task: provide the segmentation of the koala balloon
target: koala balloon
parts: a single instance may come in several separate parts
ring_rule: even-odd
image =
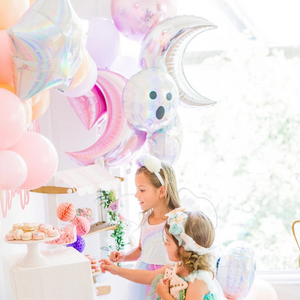
[[[176,83],[168,73],[162,70],[154,68],[148,68],[141,71],[130,78],[125,87],[123,93],[123,103],[124,111],[128,121],[138,129],[144,131],[151,133],[160,129],[168,125],[169,122],[176,116],[179,99],[179,94]]]

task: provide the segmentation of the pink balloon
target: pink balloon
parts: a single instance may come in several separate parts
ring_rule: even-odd
[[[132,134],[132,130],[127,124],[127,120],[123,111],[122,96],[123,90],[127,81],[124,77],[119,74],[106,70],[98,70],[98,77],[97,84],[104,95],[107,107],[107,123],[103,133],[98,140],[98,141],[88,148],[77,152],[66,152],[76,161],[82,165],[90,165],[95,163],[95,160],[114,150],[124,142],[124,140],[128,139],[128,135]]]
[[[141,41],[149,30],[159,22],[176,14],[176,1],[172,0],[154,0],[150,1],[128,0],[112,0],[111,5],[111,12],[113,20],[115,24],[118,29],[122,34],[130,39],[137,41]]]
[[[134,160],[134,159],[142,148],[146,140],[147,134],[146,132],[137,129],[128,122],[127,121],[126,128],[128,126],[127,135],[128,136],[124,135],[124,140],[116,147],[103,156],[104,161],[106,166],[110,168],[117,167],[124,164],[128,163]]]
[[[26,112],[24,106],[22,102],[16,95],[9,91],[5,89],[0,88],[0,149],[6,149],[10,147],[20,139],[26,127]]]
[[[0,151],[0,190],[9,190],[16,189],[23,184],[27,176],[27,168],[26,164],[24,160],[21,156],[14,152],[9,150]]]
[[[100,122],[104,117],[107,110],[105,99],[103,94],[96,84],[91,91],[84,95],[80,97],[67,97],[70,103],[76,113],[83,124],[88,130],[92,129],[96,123]]]
[[[49,181],[54,174],[57,168],[58,164],[58,156],[55,148],[51,142],[41,134],[30,132],[25,132],[20,140],[9,149],[13,151],[20,155],[24,160],[27,166],[28,172],[27,178],[23,184],[18,188],[23,189],[35,189],[44,185]]]
[[[102,69],[107,68],[111,65],[118,55],[119,51],[120,43],[120,36],[118,31],[113,22],[107,19],[99,17],[89,20],[89,34],[86,48],[98,67]]]

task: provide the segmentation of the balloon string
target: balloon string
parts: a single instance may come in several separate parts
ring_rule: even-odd
[[[11,191],[5,191],[6,193],[6,198],[4,201],[4,191],[1,191],[0,194],[1,207],[2,211],[3,218],[6,218],[8,210],[10,210],[12,205],[12,196],[10,192]]]
[[[197,197],[192,191],[187,188],[183,188],[179,189],[178,193],[180,193],[180,191],[185,190],[189,191],[194,197],[199,199],[203,199],[209,202],[213,208],[215,213],[216,219],[216,224],[215,229],[217,229],[218,225],[218,216],[217,211],[214,205],[208,198],[204,197]]]
[[[4,191],[0,191],[0,198],[2,214],[3,218],[6,218],[8,210],[11,210],[12,204],[12,200],[15,196],[16,194],[20,195],[20,200],[21,206],[24,211],[25,207],[25,206],[29,204],[30,197],[29,190],[6,190],[5,193],[6,193],[6,197],[4,197]]]

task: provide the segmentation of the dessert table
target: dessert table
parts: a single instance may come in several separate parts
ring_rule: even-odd
[[[6,300],[93,300],[94,296],[96,292],[92,277],[90,260],[73,248],[68,251],[41,251],[41,254],[47,259],[48,263],[44,265],[35,267],[23,267],[17,264],[26,254],[20,254],[5,256],[3,258],[4,280],[6,296]]]

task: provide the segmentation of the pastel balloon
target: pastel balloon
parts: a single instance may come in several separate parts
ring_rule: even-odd
[[[16,93],[22,100],[26,100],[40,92],[54,87],[61,91],[67,90],[78,70],[82,60],[86,45],[88,28],[88,21],[82,20],[75,13],[69,1],[63,0],[50,1],[46,0],[40,0],[34,2],[32,6],[26,11],[17,23],[8,29],[8,33],[12,40],[10,44],[11,48],[14,72],[14,80]]]
[[[271,284],[264,280],[258,279],[254,279],[254,281],[249,293],[243,300],[266,300],[264,299],[273,300],[278,300],[278,296],[274,288]]]
[[[3,84],[10,86],[14,86],[13,69],[12,59],[11,57],[9,45],[9,37],[6,30],[1,30],[0,33],[1,54],[0,57],[0,83]]]
[[[183,140],[183,134],[182,127],[178,113],[170,122],[167,126],[151,134],[147,139],[149,148],[149,153],[155,156],[160,159],[168,162],[172,165],[179,158],[181,151]]]
[[[190,16],[177,16],[163,21],[156,25],[152,30],[148,32],[143,41],[141,46],[140,57],[140,63],[143,68],[159,68],[168,72],[177,84],[179,91],[181,103],[190,106],[204,106],[215,104],[215,102],[201,95],[191,87],[184,74],[183,61],[183,57],[188,44],[195,36],[204,31],[216,28],[216,26],[210,22],[200,17]]]
[[[0,88],[5,89],[13,93],[15,93],[15,90],[13,86],[6,84],[1,84],[0,82]]]
[[[131,77],[125,87],[123,94],[123,101],[124,111],[129,122],[137,128],[137,129],[149,132],[154,132],[166,126],[175,116],[177,112],[179,97],[178,90],[176,84],[170,75],[165,71],[153,68],[149,68],[143,70]]]
[[[26,126],[26,114],[24,106],[21,101],[16,95],[9,91],[5,89],[0,89],[0,149],[6,149],[10,147],[20,139],[25,130]]]
[[[134,127],[127,122],[126,126],[128,129],[125,135],[125,130],[124,132],[123,141],[116,147],[103,156],[104,161],[106,166],[110,168],[118,167],[125,164],[132,162],[139,153],[146,141],[147,133],[139,130]]]
[[[159,22],[166,18],[171,17],[176,14],[176,1],[172,0],[156,0],[148,1],[126,0],[128,1],[120,0],[111,0],[111,12],[113,20],[116,26],[121,33],[128,38],[132,40],[138,41],[142,41],[147,31]]]
[[[27,167],[25,162],[21,156],[14,152],[9,150],[2,150],[0,153],[0,190],[9,190],[16,189],[23,184],[27,176]]]
[[[243,299],[248,293],[252,285],[254,279],[255,273],[255,255],[252,247],[248,244],[242,241],[235,241],[227,246],[224,253],[221,257],[218,265],[217,274],[217,278],[223,290],[224,294],[226,298],[232,300],[236,300]]]
[[[107,124],[101,136],[93,145],[86,149],[76,152],[67,152],[76,162],[82,165],[90,165],[95,163],[95,160],[114,150],[126,140],[132,129],[127,125],[127,121],[122,106],[122,93],[127,81],[124,77],[119,74],[106,70],[98,70],[98,74],[97,85],[102,92],[106,101],[107,113]]]
[[[92,129],[96,123],[101,122],[105,115],[107,110],[106,103],[104,96],[102,92],[96,84],[91,91],[80,97],[67,97],[72,107],[83,124],[88,130]]]
[[[75,76],[69,88],[69,89],[73,89],[84,81],[90,71],[91,66],[90,57],[87,51],[85,51],[83,57],[83,59]]]
[[[137,58],[130,56],[120,56],[116,58],[116,59],[110,67],[109,69],[112,71],[122,74],[124,77],[129,78],[133,76],[134,74],[138,73],[141,69],[138,58]]]
[[[50,103],[50,91],[48,90],[44,90],[46,91],[41,92],[40,98],[38,102],[33,106],[32,107],[32,120],[36,120],[40,118],[40,117],[44,115],[48,108]]]
[[[30,6],[30,4],[28,0],[0,0],[0,30],[6,30],[19,20],[20,18]]]
[[[24,160],[27,166],[28,173],[27,177],[25,181],[19,188],[28,190],[35,189],[44,185],[49,181],[54,174],[57,168],[58,164],[58,156],[55,148],[51,142],[46,138],[42,135],[37,133],[31,132],[24,132],[20,140],[12,146],[9,150],[13,151],[20,155]]]
[[[32,99],[27,99],[29,100],[23,101],[24,109],[25,107],[26,117],[26,122],[25,129],[27,129],[30,125],[30,124],[32,121],[32,115],[33,117],[32,108]]]
[[[95,84],[97,79],[97,68],[95,64],[91,58],[90,60],[90,68],[89,73],[88,73],[86,78],[78,85],[74,88],[66,90],[63,94],[68,97],[79,97],[85,95],[91,91]]]
[[[92,58],[95,62],[97,67],[101,69],[107,68],[111,65],[118,55],[119,51],[120,43],[120,36],[118,31],[112,21],[101,17],[97,17],[89,20],[89,34],[86,48]]]

